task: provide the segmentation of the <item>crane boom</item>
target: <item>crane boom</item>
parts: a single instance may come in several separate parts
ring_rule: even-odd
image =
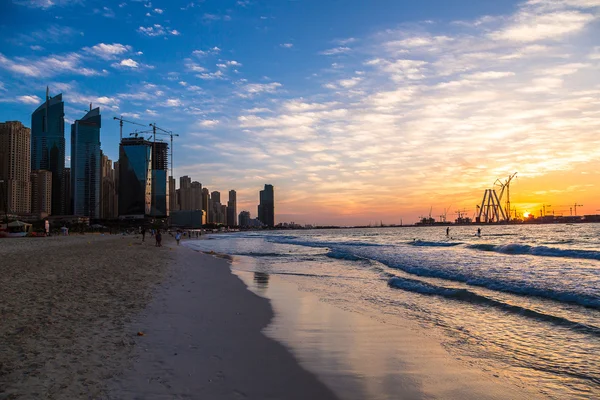
[[[119,117],[113,117],[114,120],[117,120],[121,123],[119,123],[120,127],[120,140],[122,140],[123,134],[122,135],[123,127],[123,123],[125,122],[136,125],[143,126],[145,127],[146,125],[131,121],[123,119],[123,117],[121,116]]]

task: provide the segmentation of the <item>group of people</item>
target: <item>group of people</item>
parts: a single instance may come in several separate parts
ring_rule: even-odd
[[[446,232],[446,236],[449,237],[450,237],[450,227],[447,227]],[[476,236],[481,236],[481,228],[478,228],[477,231]]]
[[[162,234],[160,230],[161,229],[151,229],[150,231],[151,237],[155,237],[155,246],[158,247],[162,247]],[[175,236],[176,241],[178,246],[180,245],[180,241],[182,236],[181,231],[178,230]],[[141,226],[140,231],[142,235],[142,242],[145,242],[146,228]]]

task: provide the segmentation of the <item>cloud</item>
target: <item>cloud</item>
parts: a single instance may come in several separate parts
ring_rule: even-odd
[[[0,53],[0,67],[17,74],[32,77],[47,77],[66,73],[70,73],[78,75],[89,76],[106,75],[106,71],[99,71],[86,67],[82,65],[82,57],[76,53],[71,53],[64,55],[53,55],[33,60],[21,58],[14,60],[9,59]]]
[[[16,100],[20,103],[34,105],[41,104],[42,100],[38,96],[32,95],[27,95],[23,96],[18,96]]]
[[[119,63],[115,63],[111,65],[116,68],[123,67],[128,68],[135,69],[139,68],[139,63],[131,59],[123,59]]]
[[[116,43],[110,44],[100,43],[90,48],[87,47],[83,48],[84,51],[105,60],[111,60],[116,59],[119,55],[132,51],[132,46]]]
[[[197,77],[204,80],[217,80],[224,79],[224,73],[220,70],[210,73],[202,73],[195,76]]]
[[[343,46],[339,46],[339,47],[332,48],[321,52],[318,54],[330,56],[333,55],[338,55],[345,54],[349,53],[352,49],[348,47]]]
[[[219,120],[203,120],[198,122],[198,126],[204,128],[210,128],[214,127],[219,124]]]
[[[222,50],[216,46],[212,48],[207,50],[195,50],[191,53],[195,56],[199,57],[203,57],[207,55],[213,54],[217,54]]]
[[[154,24],[154,25],[146,27],[141,26],[136,30],[140,33],[146,36],[151,37],[164,36],[169,34],[176,36],[180,35],[180,31],[166,27],[161,26],[163,25],[158,24]]]
[[[293,44],[291,43],[284,43],[280,44],[280,47],[287,48],[292,48],[293,46]]]
[[[158,14],[163,14],[164,10],[157,8],[156,9],[155,7],[154,12]]]
[[[30,8],[38,8],[45,9],[57,6],[66,6],[76,4],[80,4],[83,2],[80,0],[12,0],[13,3],[19,5],[26,6]]]
[[[175,99],[169,98],[171,99],[167,99],[164,105],[168,107],[179,107],[183,106],[183,104],[179,99]]]
[[[253,97],[260,94],[265,93],[274,93],[283,86],[282,84],[277,82],[265,84],[247,84],[242,87],[242,92],[238,93],[238,96],[243,97]]]
[[[41,51],[45,49],[41,46],[37,45],[33,45],[29,47],[32,49],[30,50],[39,51]]]

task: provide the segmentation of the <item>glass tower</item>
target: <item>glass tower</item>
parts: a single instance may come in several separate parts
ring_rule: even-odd
[[[118,184],[119,189],[118,202],[119,216],[129,218],[143,218],[151,213],[152,151],[152,143],[140,138],[123,138],[120,145]]]
[[[31,130],[31,170],[49,170],[52,174],[52,192],[51,209],[53,214],[58,215],[64,215],[68,199],[65,199],[63,195],[63,175],[65,164],[64,108],[64,104],[61,94],[51,98],[47,89],[46,97],[46,101],[41,105],[37,109],[32,115]]]
[[[100,135],[101,121],[100,108],[91,110],[81,119],[71,125],[71,199],[72,211],[74,215],[100,218],[101,163]]]

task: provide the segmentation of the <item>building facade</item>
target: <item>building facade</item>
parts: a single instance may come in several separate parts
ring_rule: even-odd
[[[180,191],[179,202],[180,210],[191,210],[193,201],[192,200],[191,184],[192,182],[190,176],[184,176],[180,178]]]
[[[226,224],[229,226],[235,226],[237,222],[236,220],[237,212],[237,195],[235,190],[230,190],[229,193],[229,199],[227,205],[227,220]]]
[[[91,109],[83,118],[74,122],[71,126],[71,206],[73,215],[95,218],[100,218],[101,210],[101,190],[102,186],[101,171],[101,158],[100,139],[101,119],[100,108]]]
[[[64,104],[61,94],[51,98],[47,89],[46,96],[46,101],[37,108],[32,115],[31,128],[31,170],[49,170],[52,174],[52,213],[58,215],[64,215],[67,208],[68,199],[64,198],[63,179],[63,174],[65,166],[65,145],[64,122]]]
[[[118,217],[117,208],[117,194],[115,176],[115,172],[113,168],[113,162],[106,155],[102,155],[101,160],[101,188],[100,211],[100,219],[110,219]]]
[[[168,144],[163,142],[156,142],[152,142],[152,154],[151,191],[151,210],[150,215],[154,217],[163,218],[169,216],[169,193],[168,170]]]
[[[274,187],[269,184],[265,184],[264,190],[260,191],[259,199],[260,201],[258,208],[258,218],[265,226],[270,227],[275,227],[275,217],[274,194]]]
[[[120,144],[118,186],[118,212],[120,218],[143,218],[147,215],[150,215],[151,207],[151,189],[152,165],[151,161],[152,155],[152,143],[142,138],[123,138]]]
[[[0,123],[0,182],[0,213],[28,214],[31,210],[31,196],[30,179],[31,163],[30,156],[31,132],[29,128],[24,127],[22,123],[17,121],[8,121],[10,122]]]
[[[52,204],[52,174],[50,171],[42,170],[35,170],[31,172],[31,213],[38,216],[41,220],[52,214],[51,206]]]
[[[239,213],[238,222],[239,227],[248,227],[250,226],[250,222],[251,216],[249,211],[243,211]]]
[[[177,190],[176,189],[176,180],[171,176],[169,176],[169,208],[170,212],[177,211],[179,210]]]

